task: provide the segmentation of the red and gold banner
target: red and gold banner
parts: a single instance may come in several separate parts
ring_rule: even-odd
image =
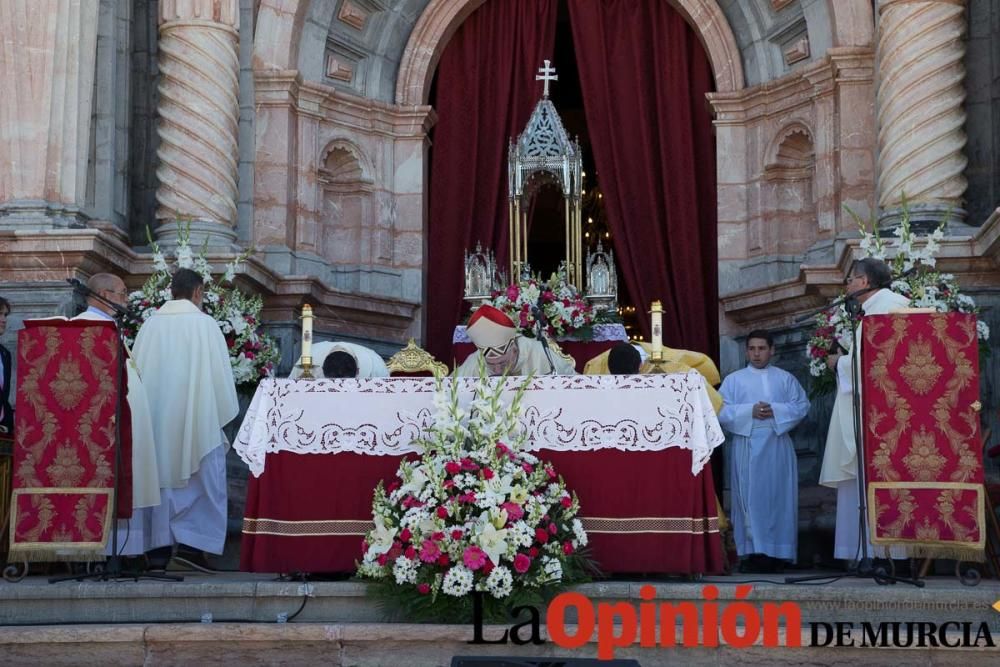
[[[959,313],[868,315],[862,322],[862,389],[865,459],[868,488],[868,513],[874,545],[904,545],[910,557],[953,558],[982,561],[984,557],[984,496],[979,394],[978,346],[975,315]]]
[[[103,559],[113,515],[115,424],[117,389],[118,340],[114,323],[96,321],[28,320],[18,339],[18,371],[13,490],[10,520],[10,559],[35,561]],[[130,462],[130,420],[126,401],[122,401],[122,461]],[[122,474],[121,507],[130,509],[131,490],[127,474]]]

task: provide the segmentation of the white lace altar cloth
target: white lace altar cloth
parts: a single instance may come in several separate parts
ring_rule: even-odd
[[[677,447],[692,451],[692,475],[698,474],[724,436],[705,389],[703,377],[693,370],[685,374],[570,376],[545,376],[532,379],[522,399],[521,425],[527,434],[527,450],[584,451],[612,448],[625,452],[656,451]],[[266,455],[271,452],[314,453],[356,453],[368,455],[402,455],[420,450],[413,441],[433,422],[435,386],[434,378],[375,378],[306,380],[266,379],[259,384],[233,446],[256,477],[264,472]],[[468,405],[479,378],[443,379],[443,383],[460,382],[460,404]],[[492,379],[508,383],[508,398],[524,378]]]
[[[624,325],[620,323],[602,323],[593,325],[592,330],[592,337],[585,342],[629,341]],[[453,344],[472,343],[466,332],[466,326],[462,325],[457,325],[453,333]],[[556,342],[577,341],[578,339],[571,337],[559,337]]]

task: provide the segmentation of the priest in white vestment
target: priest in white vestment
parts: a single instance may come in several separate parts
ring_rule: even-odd
[[[732,436],[730,458],[732,493],[731,518],[738,555],[744,560],[743,571],[780,571],[784,561],[796,561],[798,522],[798,474],[796,454],[789,432],[804,419],[810,409],[810,403],[800,383],[792,374],[769,363],[773,354],[773,338],[769,332],[758,330],[750,333],[746,345],[748,366],[725,377],[720,390],[723,400],[719,422]]]
[[[163,551],[179,544],[203,552],[222,554],[227,524],[226,451],[228,447],[222,428],[238,415],[238,402],[226,340],[214,319],[200,310],[203,294],[203,280],[199,274],[188,269],[178,269],[171,280],[172,300],[165,303],[140,328],[134,346],[134,356],[150,400],[160,482],[161,504],[152,510],[150,544],[157,549],[156,560],[162,562]]]
[[[491,376],[507,375],[516,376],[539,375],[575,375],[574,362],[561,354],[557,347],[549,342],[548,356],[541,341],[520,336],[513,322],[503,311],[484,303],[471,317],[466,332],[477,348],[477,352],[469,356],[457,369],[457,376],[478,376],[480,360],[484,362]]]
[[[117,541],[118,555],[131,556],[140,555],[151,548],[149,544],[149,531],[151,508],[160,504],[159,480],[152,425],[146,392],[132,357],[126,360],[127,390],[127,400],[131,416],[132,451],[131,458],[132,488],[132,518],[119,520]],[[126,305],[128,293],[124,282],[117,276],[101,272],[91,277],[87,284],[91,293],[119,306]],[[79,320],[113,321],[114,308],[91,295],[87,300],[88,309],[72,319]],[[109,538],[106,552],[111,555],[113,541]]]
[[[861,556],[859,537],[861,529],[857,469],[858,463],[853,414],[852,381],[852,365],[855,365],[860,378],[860,356],[852,349],[850,353],[829,355],[827,363],[837,374],[837,393],[830,422],[820,477],[820,484],[837,489],[837,513],[834,558],[857,561]],[[848,293],[855,293],[865,315],[883,315],[909,306],[909,299],[888,289],[891,282],[891,273],[887,265],[880,260],[868,258],[857,261],[846,283]],[[883,547],[876,551],[870,540],[870,531],[865,517],[864,531],[868,541],[868,553],[870,557],[906,558],[902,546],[893,546],[887,554]],[[858,324],[857,334],[858,345],[862,339],[862,324]]]
[[[328,355],[336,351],[344,351],[356,359],[358,370],[356,378],[369,378],[390,377],[390,372],[385,362],[379,354],[370,348],[358,344],[339,341],[323,341],[312,345],[313,371],[313,376],[317,378],[325,377],[322,370],[324,361]],[[289,376],[290,379],[297,379],[302,375],[301,356],[296,362]]]

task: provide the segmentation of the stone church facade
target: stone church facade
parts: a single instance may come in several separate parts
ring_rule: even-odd
[[[177,220],[185,221],[220,263],[246,247],[256,250],[238,280],[264,295],[266,321],[282,344],[284,368],[295,358],[300,304],[314,304],[318,334],[364,342],[386,355],[423,331],[429,132],[437,119],[428,99],[436,65],[450,37],[482,0],[6,0],[0,25],[0,291],[16,308],[4,342],[12,346],[20,318],[51,315],[70,295],[64,279],[112,270],[136,287],[152,272],[147,233],[166,246],[177,237]],[[782,364],[807,380],[803,352],[807,330],[795,317],[834,298],[857,250],[857,225],[845,209],[893,223],[905,190],[920,221],[953,220],[938,260],[984,307],[993,330],[1000,331],[995,305],[1000,296],[1000,61],[1000,0],[667,0],[695,27],[713,68],[716,91],[707,98],[717,137],[721,360],[724,374],[742,365],[742,335],[753,326],[777,330]],[[808,492],[818,477],[829,404],[819,401],[797,437],[804,505],[821,508],[830,496]],[[984,404],[994,406],[1000,370],[996,354],[983,370]],[[811,511],[802,520],[820,522],[833,512]]]

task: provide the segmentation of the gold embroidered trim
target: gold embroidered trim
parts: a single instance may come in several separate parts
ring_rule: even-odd
[[[979,530],[978,540],[965,542],[913,538],[879,537],[872,530],[871,540],[874,545],[904,545],[912,557],[936,557],[940,558],[957,557],[943,554],[961,552],[961,558],[983,561],[986,540],[985,519],[985,495],[983,483],[927,482],[912,482],[868,482],[868,504],[869,526],[878,526],[878,518],[882,513],[876,502],[876,491],[882,489],[902,493],[917,489],[938,489],[944,491],[974,491],[976,495],[976,526]],[[958,534],[951,514],[943,512],[942,522]],[[906,516],[912,521],[912,513],[901,512],[901,516]],[[936,510],[942,514],[940,501]],[[943,555],[935,555],[938,551]]]
[[[598,534],[639,534],[643,533],[666,534],[688,534],[699,535],[719,532],[719,521],[717,517],[642,517],[620,518],[598,517],[581,517],[581,521],[586,532]]]
[[[364,536],[375,527],[371,520],[309,520],[293,521],[263,518],[244,518],[243,523],[242,533],[252,535],[271,535],[287,537],[320,536]]]

